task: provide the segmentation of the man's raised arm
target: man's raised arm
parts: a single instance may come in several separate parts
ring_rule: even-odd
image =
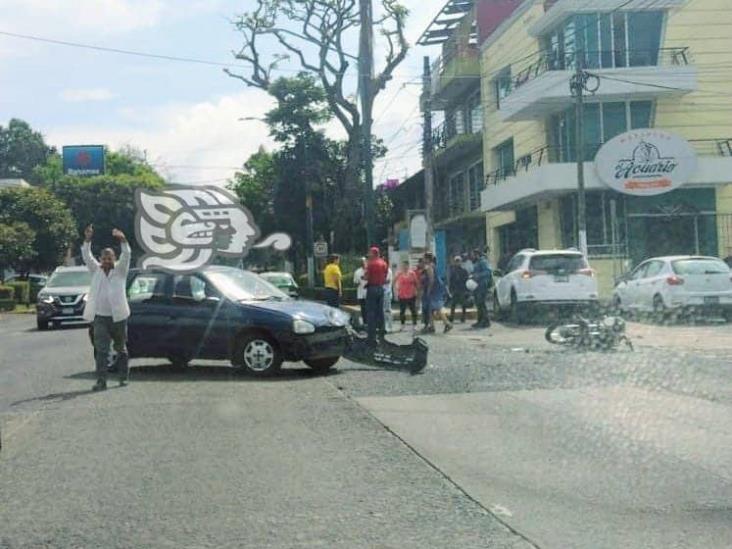
[[[82,258],[89,271],[93,272],[99,269],[99,264],[93,256],[91,252],[91,242],[93,235],[93,226],[91,224],[85,228],[84,233],[85,238],[81,248]]]
[[[121,251],[120,257],[115,267],[126,276],[129,270],[131,257],[131,248],[123,232],[118,229],[113,229],[113,237],[120,241]]]

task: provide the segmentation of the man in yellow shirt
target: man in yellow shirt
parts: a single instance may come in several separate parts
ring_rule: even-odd
[[[326,297],[326,303],[331,306],[338,308],[340,305],[340,299],[342,295],[342,274],[339,266],[340,256],[336,255],[330,255],[327,259],[327,264],[324,270],[324,281]]]

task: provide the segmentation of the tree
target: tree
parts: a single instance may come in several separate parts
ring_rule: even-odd
[[[357,52],[348,52],[348,45],[358,43],[359,19],[359,4],[357,0],[256,0],[256,8],[236,18],[234,25],[243,37],[243,46],[234,54],[237,59],[246,62],[251,70],[247,75],[228,70],[224,72],[248,85],[273,93],[272,73],[282,61],[294,58],[304,70],[318,80],[330,111],[344,129],[348,137],[345,151],[347,162],[344,178],[345,193],[350,199],[346,206],[338,210],[339,226],[356,227],[360,211],[360,198],[363,194],[360,184],[361,152],[361,124],[362,116],[354,98],[349,95],[347,76],[350,67],[358,61]],[[369,103],[360,107],[371,114],[374,99],[392,77],[393,72],[406,56],[408,45],[403,31],[408,11],[395,0],[380,0],[384,16],[374,21],[375,30],[387,40],[387,50],[383,70],[372,77],[371,88],[374,92]],[[341,242],[341,247],[354,248],[355,241]],[[264,51],[276,51],[266,57]],[[352,237],[350,230],[345,235]]]
[[[278,229],[275,219],[274,202],[274,191],[277,181],[277,167],[275,155],[266,151],[263,147],[245,162],[243,171],[236,173],[233,180],[229,183],[228,188],[238,196],[242,204],[250,210],[256,217],[256,221],[262,233],[267,234]]]
[[[10,120],[7,127],[0,126],[0,178],[23,178],[32,183],[38,183],[34,176],[34,168],[45,163],[49,156],[53,154],[56,150],[46,144],[42,134],[33,130],[27,122],[15,118]]]
[[[75,240],[77,236],[76,224],[73,217],[63,202],[45,189],[39,188],[11,188],[0,191],[0,224],[17,226],[15,231],[25,231],[22,227],[18,229],[17,224],[27,225],[35,234],[32,247],[36,254],[35,258],[30,261],[28,267],[44,271],[53,269],[61,262],[67,249]]]
[[[28,271],[37,254],[33,246],[36,236],[36,234],[27,223],[19,222],[12,222],[8,224],[0,223],[0,276],[8,266],[16,271],[23,273]]]

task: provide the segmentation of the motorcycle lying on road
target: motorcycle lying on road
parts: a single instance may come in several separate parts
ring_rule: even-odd
[[[559,322],[551,324],[545,331],[545,338],[549,343],[571,347],[581,350],[587,350],[608,351],[616,349],[623,342],[629,350],[633,351],[633,344],[626,334],[626,324],[622,318],[614,316],[605,316],[600,319],[590,320],[583,317],[576,317],[571,323],[563,323]]]

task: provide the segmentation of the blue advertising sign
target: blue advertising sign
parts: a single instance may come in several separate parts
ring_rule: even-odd
[[[62,148],[63,170],[64,174],[75,176],[94,176],[104,174],[105,163],[104,146],[98,145],[85,145],[83,146],[65,146]]]

